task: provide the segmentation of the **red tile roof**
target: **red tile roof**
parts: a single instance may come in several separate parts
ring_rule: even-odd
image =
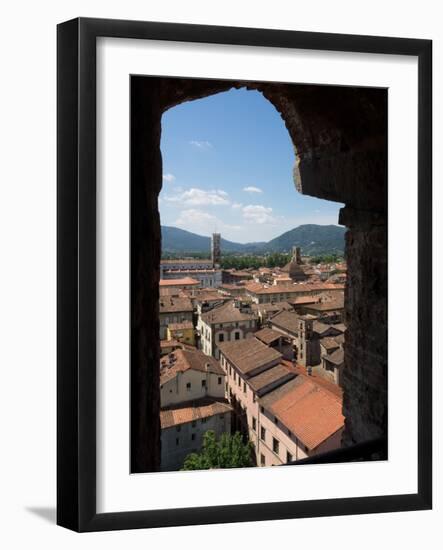
[[[199,285],[200,283],[199,281],[190,277],[183,277],[185,278],[169,279],[161,279],[159,282],[160,287],[169,287],[173,286],[190,285]]]
[[[294,380],[284,385],[280,391],[272,392],[266,396],[261,401],[269,411],[307,447],[313,450],[344,426],[344,417],[342,413],[342,399],[327,390],[309,377],[301,375]]]
[[[217,360],[210,356],[205,355],[202,351],[196,349],[189,346],[185,349],[177,349],[168,355],[163,357],[160,362],[160,383],[162,384],[174,377],[180,372],[184,372],[188,370],[197,370],[203,372],[207,371],[215,374],[224,375],[224,372]]]
[[[160,415],[161,429],[169,428],[173,426],[179,425],[220,414],[225,414],[231,412],[232,408],[227,401],[219,400],[215,401],[202,400],[192,403],[188,403],[177,405],[171,408],[161,410]]]

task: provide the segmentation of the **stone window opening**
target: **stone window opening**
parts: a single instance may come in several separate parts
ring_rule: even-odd
[[[159,471],[160,431],[158,422],[159,400],[159,366],[146,371],[145,364],[158,364],[159,348],[155,329],[158,325],[158,303],[146,289],[158,294],[160,247],[160,224],[157,201],[162,182],[162,171],[160,143],[162,113],[183,102],[197,99],[234,88],[245,88],[261,92],[282,117],[292,141],[297,160],[294,170],[295,188],[304,194],[342,203],[339,222],[347,227],[345,255],[348,265],[345,300],[346,345],[342,378],[345,424],[342,440],[344,446],[387,436],[387,92],[383,89],[195,79],[136,77],[131,77],[131,141],[137,145],[131,151],[131,186],[132,214],[131,222],[132,264],[131,307],[132,316],[131,359],[132,379],[142,381],[131,385],[131,412],[132,432],[131,472]]]

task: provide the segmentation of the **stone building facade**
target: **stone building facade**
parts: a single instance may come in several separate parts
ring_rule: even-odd
[[[218,359],[219,355],[218,345],[223,342],[230,341],[236,341],[251,337],[257,329],[257,319],[255,315],[251,310],[250,305],[239,300],[231,300],[202,314],[198,318],[197,330],[200,336],[200,346],[203,352]]]

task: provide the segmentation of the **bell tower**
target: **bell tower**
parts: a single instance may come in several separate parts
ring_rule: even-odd
[[[213,233],[211,237],[211,259],[214,267],[220,265],[221,257],[221,234],[219,233]]]

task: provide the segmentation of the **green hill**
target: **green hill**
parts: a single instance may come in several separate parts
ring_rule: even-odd
[[[293,246],[300,246],[303,255],[313,255],[331,253],[340,253],[344,251],[344,239],[345,227],[330,225],[325,226],[312,224],[302,225],[284,233],[268,242],[248,243],[244,244],[232,242],[222,238],[221,243],[222,253],[259,254],[274,252],[290,252]],[[209,253],[210,249],[210,237],[203,236],[181,229],[169,226],[162,226],[162,252],[174,254]]]

